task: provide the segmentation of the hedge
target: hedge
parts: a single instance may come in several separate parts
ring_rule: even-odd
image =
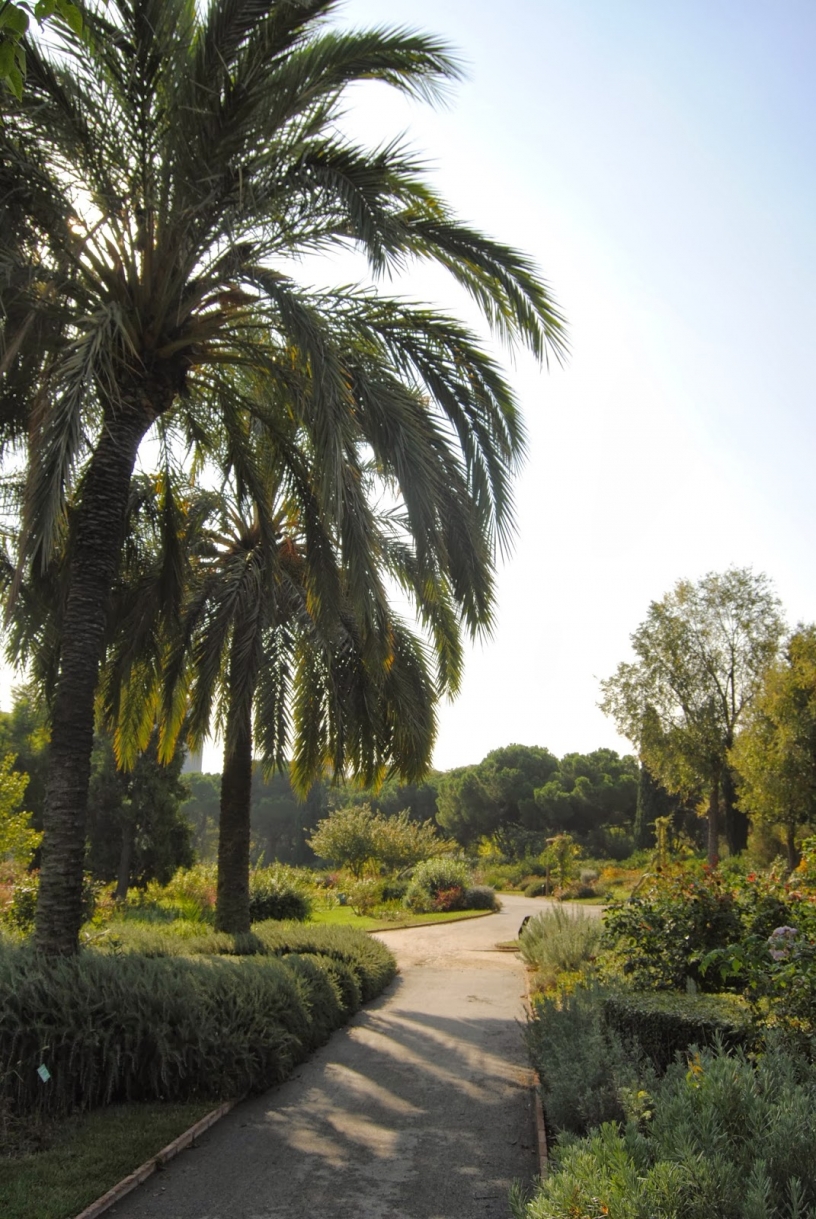
[[[735,995],[686,994],[673,992],[615,992],[606,996],[603,1003],[605,1025],[616,1032],[623,1040],[636,1043],[658,1072],[664,1072],[679,1053],[683,1053],[691,1046],[714,1046],[719,1040],[725,1048],[750,1047],[754,1039],[747,1005]]]
[[[285,1078],[294,1066],[367,1000],[380,993],[395,974],[394,958],[383,944],[353,929],[260,924],[249,945],[254,955],[237,957],[234,937],[217,937],[220,953],[195,952],[194,940],[177,940],[175,953],[169,950],[173,936],[160,936],[160,953],[86,951],[75,959],[53,960],[41,958],[26,947],[0,946],[0,1103],[16,1115],[34,1111],[62,1113],[123,1100],[214,1100],[263,1089]],[[50,1077],[44,1081],[37,1072],[42,1065]]]

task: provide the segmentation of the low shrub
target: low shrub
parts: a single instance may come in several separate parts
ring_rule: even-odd
[[[545,879],[539,878],[535,878],[527,881],[524,885],[523,892],[526,897],[531,898],[548,895],[551,891],[552,887]]]
[[[462,899],[470,884],[470,875],[468,867],[464,861],[449,857],[439,857],[425,860],[416,865],[404,900],[407,907],[416,912],[427,912],[437,909],[463,908],[451,905],[437,907],[436,903],[441,894],[450,895],[445,900],[456,901],[456,890]]]
[[[271,919],[305,921],[311,916],[312,904],[307,894],[285,867],[273,867],[255,870],[250,877],[250,921],[254,923]]]
[[[495,891],[491,886],[484,885],[470,886],[465,892],[465,909],[472,910],[478,910],[483,909],[495,911],[502,909],[502,904]]]
[[[608,1123],[585,1139],[567,1141],[553,1156],[552,1171],[528,1203],[516,1193],[511,1206],[516,1219],[569,1219],[607,1215],[627,1219],[712,1219],[806,1219],[816,1208],[816,1068],[772,1048],[754,1064],[741,1054],[704,1050],[689,1061],[672,1065],[663,1080],[654,1082],[641,1122],[630,1120],[623,1129]]]
[[[584,969],[594,961],[599,951],[603,930],[600,919],[580,911],[574,913],[556,906],[543,911],[529,921],[520,937],[520,951],[527,964],[536,970],[536,984],[544,990],[555,985],[561,973],[574,974]]]
[[[250,937],[173,937],[164,927],[142,929],[157,940],[152,957],[128,950],[127,943],[109,944],[109,952],[87,951],[76,958],[55,961],[39,957],[28,949],[0,945],[0,1102],[13,1113],[60,1112],[128,1099],[186,1100],[202,1097],[216,1099],[265,1088],[277,1081],[364,1002],[379,994],[395,974],[395,961],[383,944],[353,929],[303,926],[270,921],[258,924]],[[51,1076],[43,1083],[36,1071],[42,1063]]]
[[[592,1127],[608,1121],[624,1121],[626,1114],[625,1097],[637,1095],[651,1075],[640,1053],[629,1046],[604,1019],[605,992],[597,985],[577,986],[571,993],[537,999],[534,1006],[534,1017],[527,1025],[528,1049],[541,1081],[543,1105],[548,1124],[554,1132],[584,1133]]]
[[[705,994],[694,995],[666,992],[635,992],[623,991],[607,994],[603,1006],[605,1024],[625,1041],[637,1044],[658,1072],[664,1072],[678,1055],[686,1052],[692,1046],[702,1047],[720,1044],[725,1048],[750,1047],[755,1039],[749,1008],[738,996]]]

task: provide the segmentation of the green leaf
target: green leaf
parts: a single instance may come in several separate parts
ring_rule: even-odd
[[[57,0],[37,0],[34,11],[35,18],[39,21],[47,20],[56,11],[57,5]]]
[[[57,5],[62,17],[73,33],[78,35],[82,33],[83,27],[83,22],[82,15],[77,6],[65,0],[57,0]]]
[[[11,4],[0,13],[0,27],[5,33],[20,37],[24,36],[27,31],[29,23],[29,18],[26,12],[17,5]]]

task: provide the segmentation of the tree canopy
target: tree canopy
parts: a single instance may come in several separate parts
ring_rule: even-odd
[[[725,829],[732,854],[744,849],[747,841],[747,819],[735,806],[733,780],[728,759],[738,730],[757,691],[763,673],[776,655],[783,629],[779,603],[766,576],[744,568],[732,568],[723,573],[710,573],[695,583],[683,579],[660,600],[651,603],[646,619],[630,637],[636,661],[621,664],[614,675],[602,682],[602,709],[613,718],[619,731],[635,745],[645,766],[671,793],[705,792],[708,798],[709,856],[713,863],[718,856],[719,815],[721,800],[725,809]]]
[[[767,668],[747,718],[731,749],[730,760],[738,774],[739,805],[752,818],[783,827],[790,869],[797,865],[796,831],[799,827],[816,825],[816,625],[799,626],[787,642],[782,655]]]
[[[272,452],[288,490],[300,505],[310,562],[324,574],[311,604],[329,606],[339,571],[366,637],[374,638],[387,612],[388,590],[371,523],[384,498],[393,504],[391,553],[398,553],[401,584],[430,634],[439,689],[457,690],[463,659],[452,624],[485,632],[492,626],[494,553],[513,536],[512,480],[525,444],[517,404],[498,366],[461,322],[377,286],[424,258],[442,267],[470,294],[499,338],[525,345],[539,358],[564,352],[564,321],[528,258],[460,223],[424,178],[416,156],[399,140],[372,150],[342,136],[340,116],[350,86],[376,80],[409,95],[433,101],[460,72],[447,47],[431,37],[402,30],[335,31],[326,24],[336,0],[216,0],[196,6],[185,0],[100,0],[86,6],[82,39],[62,25],[56,48],[30,42],[22,97],[2,94],[0,265],[0,444],[26,457],[13,600],[26,580],[64,559],[37,931],[38,947],[50,953],[75,952],[80,919],[84,832],[99,664],[126,528],[133,470],[145,437],[156,440],[168,464],[185,452],[197,473],[208,467],[233,474],[266,539],[276,535],[258,445]],[[296,278],[297,257],[341,246],[363,253],[372,278],[358,287],[316,290]]]

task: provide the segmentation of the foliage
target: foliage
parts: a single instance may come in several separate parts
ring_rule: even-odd
[[[565,351],[563,318],[528,258],[460,223],[425,179],[417,158],[397,139],[372,150],[342,136],[338,120],[355,85],[376,81],[409,97],[437,100],[460,71],[446,46],[430,36],[382,28],[339,32],[326,22],[335,0],[295,5],[165,2],[148,7],[102,3],[86,44],[62,29],[57,44],[30,47],[28,87],[4,115],[2,160],[17,223],[2,228],[3,256],[15,270],[0,305],[7,386],[0,443],[25,460],[16,591],[59,575],[61,612],[38,934],[41,950],[69,953],[76,949],[85,794],[72,785],[85,766],[73,741],[90,738],[98,671],[126,528],[138,447],[152,428],[168,469],[179,452],[189,452],[195,479],[207,464],[232,481],[268,543],[280,541],[280,498],[270,507],[263,470],[270,453],[280,475],[285,508],[295,503],[306,540],[310,609],[336,623],[346,596],[365,643],[387,616],[389,574],[417,610],[430,645],[409,645],[398,621],[387,634],[393,645],[346,669],[351,696],[363,693],[353,679],[377,672],[391,695],[379,731],[346,738],[336,720],[361,705],[340,697],[302,733],[293,763],[303,785],[338,756],[362,777],[380,778],[395,740],[405,749],[430,726],[396,714],[408,679],[433,663],[433,691],[456,691],[461,677],[465,633],[482,634],[492,625],[496,555],[513,534],[512,482],[525,442],[516,400],[496,361],[464,324],[381,288],[418,258],[429,260],[463,286],[497,338],[526,346],[538,360]],[[298,281],[300,256],[335,249],[338,244],[359,254],[367,270],[359,287],[311,288]],[[166,644],[150,624],[133,603],[140,634],[122,684],[139,693]],[[306,697],[287,715],[261,715],[265,745],[300,727],[310,708]],[[277,678],[320,674],[324,653],[269,672],[262,704],[268,711]],[[178,617],[178,566],[170,561],[158,586],[165,621]],[[171,729],[178,727],[181,698],[167,711]],[[383,514],[389,528],[373,546]]]
[[[526,1033],[529,1052],[540,1077],[544,1107],[548,1123],[554,1131],[581,1134],[603,1122],[624,1120],[626,1113],[626,1094],[637,1095],[650,1075],[639,1056],[605,1023],[603,1011],[604,992],[595,985],[581,985],[569,992],[537,999]]]
[[[217,953],[196,953],[196,942],[163,934],[163,953],[150,957],[122,950],[108,955],[90,951],[69,960],[48,960],[27,950],[0,945],[0,991],[9,998],[0,1012],[0,1099],[18,1113],[33,1111],[63,1112],[124,1099],[162,1099],[171,1101],[201,1097],[218,1098],[264,1088],[280,1079],[358,1005],[381,991],[394,974],[394,961],[385,946],[352,929],[311,928],[259,923],[251,942],[252,957],[234,960],[235,937],[210,936]],[[45,1085],[36,1074],[41,1062],[47,1066],[52,1078]]]
[[[480,841],[480,848],[514,860],[541,852],[547,838],[566,832],[577,838],[586,849],[598,854],[621,849],[628,854],[628,842],[621,843],[633,823],[637,786],[637,762],[631,757],[620,758],[613,750],[601,749],[588,754],[568,753],[559,761],[547,749],[514,745],[491,752],[480,764],[444,773],[439,779],[438,820],[463,846],[471,847]]]
[[[783,627],[777,600],[766,577],[745,569],[731,568],[723,574],[710,573],[695,584],[681,579],[672,592],[652,604],[645,620],[630,637],[637,661],[620,665],[616,673],[602,683],[602,709],[613,718],[619,731],[636,745],[643,764],[668,791],[691,794],[703,789],[708,799],[710,863],[717,863],[720,798],[724,799],[728,842],[733,854],[745,848],[748,822],[734,807],[732,778],[728,764],[729,753],[767,665],[775,658]]]
[[[767,668],[747,721],[731,750],[730,759],[737,772],[740,805],[752,819],[785,826],[789,868],[794,869],[799,861],[795,841],[797,827],[816,824],[816,626],[800,626],[788,641],[783,656]]]
[[[20,686],[13,688],[11,709],[6,712],[0,711],[0,758],[10,753],[16,757],[14,769],[27,775],[29,780],[26,790],[26,803],[31,812],[34,829],[41,829],[49,751],[49,733],[46,710],[43,701],[32,686]]]
[[[337,809],[320,822],[308,842],[318,856],[339,866],[348,868],[358,880],[367,871],[399,871],[426,859],[451,850],[453,844],[440,838],[432,822],[418,823],[412,820],[406,810],[390,818],[372,811],[371,806],[366,803]]]
[[[26,0],[5,0],[0,7],[0,86],[6,86],[18,99],[22,97],[26,68],[24,39],[29,27],[31,14],[41,23],[53,17],[60,19],[75,33],[80,34],[83,29],[83,20],[80,8],[69,0],[36,0],[33,5]]]
[[[557,759],[546,749],[513,744],[490,752],[479,765],[451,770],[441,777],[437,798],[439,824],[461,844],[467,846],[484,836],[494,837],[503,849],[514,855],[513,828],[540,832],[541,820],[535,805],[535,790],[543,784],[558,767]]]
[[[719,1044],[730,1050],[739,1046],[748,1049],[753,1045],[755,1032],[747,1005],[734,995],[690,994],[660,992],[614,991],[605,996],[603,1006],[605,1027],[613,1030],[626,1044],[635,1044],[659,1074],[663,1073],[679,1054],[684,1054],[690,1046],[713,1046]]]
[[[609,1122],[583,1140],[569,1140],[554,1158],[553,1171],[526,1206],[517,1197],[513,1209],[516,1219],[570,1219],[608,1215],[613,1219],[712,1219],[807,1219],[816,1209],[816,1069],[771,1049],[755,1063],[740,1055],[704,1049],[687,1063],[677,1063],[650,1090],[648,1114],[620,1129]]]
[[[28,782],[28,776],[14,770],[14,757],[10,754],[0,759],[0,861],[10,861],[22,869],[28,866],[43,836],[31,827],[31,813],[20,810]]]
[[[712,978],[701,973],[700,964],[713,949],[739,940],[744,932],[734,892],[717,873],[698,876],[683,872],[663,878],[655,878],[649,888],[636,893],[626,902],[610,906],[604,916],[606,945],[614,952],[624,976],[637,989],[686,989],[687,979],[710,989],[719,989]]]
[[[36,871],[23,876],[14,886],[11,902],[4,915],[9,925],[28,934],[34,927],[36,916],[39,891],[39,876]],[[83,877],[82,902],[82,912],[83,922],[87,922],[93,918],[96,909],[99,890],[100,886],[88,872]]]
[[[536,985],[543,990],[553,987],[561,974],[575,974],[584,970],[594,962],[599,952],[603,929],[600,918],[591,916],[581,911],[572,913],[559,906],[554,906],[533,917],[526,925],[519,941],[521,954],[526,963],[536,971]]]
[[[496,911],[501,909],[501,902],[492,886],[488,885],[476,885],[467,887],[464,897],[464,908],[468,910],[478,910],[482,909]]]
[[[414,869],[404,903],[409,909],[419,912],[435,910],[464,909],[465,896],[470,884],[470,870],[463,860],[450,857],[439,857],[420,862]]]
[[[291,870],[281,866],[274,866],[267,868],[254,870],[250,876],[250,920],[254,923],[270,919],[304,921],[308,920],[311,912],[311,903],[308,895]]]
[[[546,830],[550,833],[567,833],[580,838],[592,853],[602,853],[607,845],[605,830],[632,827],[635,813],[638,777],[637,760],[630,756],[621,757],[613,750],[601,749],[586,755],[575,753],[567,754],[559,761],[558,768],[548,782],[535,791],[535,801],[543,816]],[[631,852],[625,851],[621,858]]]
[[[143,888],[151,879],[166,884],[179,868],[190,867],[194,860],[190,826],[181,809],[181,802],[188,793],[181,775],[183,752],[179,747],[165,765],[158,759],[158,734],[154,732],[146,750],[138,754],[131,769],[124,772],[117,764],[112,741],[108,735],[98,734],[95,741],[89,795],[87,831],[88,835],[87,868],[100,881],[118,880],[117,897],[123,900],[131,883]]]
[[[569,833],[562,833],[547,841],[547,845],[540,857],[540,862],[557,885],[560,890],[565,890],[574,876],[577,860],[582,852]]]

